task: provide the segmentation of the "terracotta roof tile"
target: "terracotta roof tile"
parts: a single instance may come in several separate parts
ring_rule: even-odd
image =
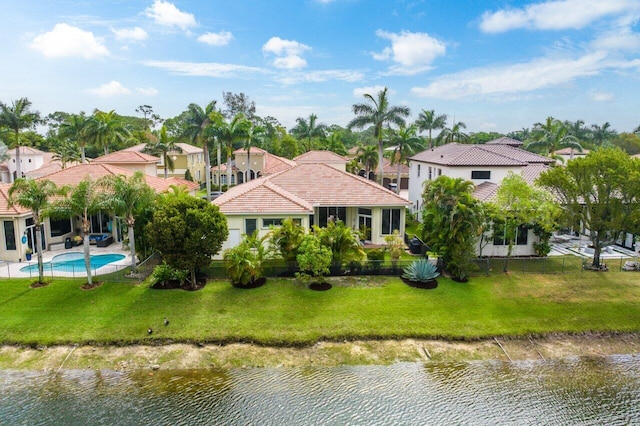
[[[523,142],[512,138],[506,137],[502,137],[492,140],[486,142],[485,145],[506,145],[514,147],[520,147],[524,145],[524,143]]]
[[[159,163],[160,158],[138,151],[128,151],[122,150],[110,153],[91,160],[92,163],[115,164],[122,164]]]
[[[348,162],[347,159],[331,151],[325,150],[315,150],[313,151],[309,151],[294,158],[293,161],[299,164],[306,163],[314,163],[337,164],[345,164]]]
[[[451,143],[420,152],[409,159],[411,160],[451,166],[522,166],[532,163],[550,164],[555,161],[549,158],[507,145],[496,144],[492,145],[472,145],[455,143]]]
[[[13,185],[6,183],[0,183],[0,215],[5,216],[11,216],[22,215],[30,213],[30,209],[26,209],[22,207],[15,205],[10,207],[8,201],[9,197],[8,193],[10,188]]]

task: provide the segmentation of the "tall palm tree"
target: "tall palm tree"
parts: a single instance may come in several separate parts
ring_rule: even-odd
[[[361,164],[365,166],[366,174],[366,179],[369,179],[370,173],[378,164],[379,159],[377,149],[374,145],[360,145],[356,153],[357,159]]]
[[[246,176],[245,181],[249,181],[252,179],[251,174],[250,147],[260,145],[266,136],[266,129],[263,127],[250,122],[244,141],[243,146],[247,153],[247,165]]]
[[[401,165],[406,163],[407,158],[423,149],[422,141],[417,135],[417,129],[415,124],[408,127],[402,126],[396,131],[389,128],[389,144],[394,147],[391,157],[391,165],[397,164],[396,189],[396,193],[399,193],[400,189],[400,185]]]
[[[211,203],[211,187],[209,141],[207,137],[207,133],[212,122],[210,117],[212,113],[216,112],[216,101],[214,100],[206,105],[204,109],[198,105],[194,103],[189,104],[186,113],[186,126],[180,138],[187,138],[193,143],[203,148],[205,161],[205,177],[207,196],[207,200]]]
[[[605,122],[602,126],[595,124],[591,126],[592,130],[592,136],[595,143],[599,146],[604,146],[617,134],[611,127],[610,122]],[[635,130],[634,133],[638,133]]]
[[[58,193],[56,185],[51,181],[46,179],[42,180],[25,179],[19,178],[12,185],[9,190],[9,206],[18,205],[24,208],[30,209],[33,218],[36,243],[35,249],[37,254],[39,284],[44,282],[41,233],[42,222],[47,213],[50,198]]]
[[[429,143],[428,147],[430,150],[433,146],[432,134],[432,130],[444,129],[446,125],[447,118],[447,114],[437,115],[435,114],[435,110],[430,110],[428,111],[423,109],[416,120],[415,123],[419,132],[423,131],[428,130]]]
[[[535,123],[533,131],[533,141],[527,144],[527,149],[538,149],[542,148],[545,155],[548,156],[553,152],[561,148],[566,147],[578,150],[578,152],[582,152],[582,147],[574,136],[570,134],[566,126],[561,121],[552,117],[548,117],[544,123]]]
[[[81,163],[86,163],[85,150],[86,146],[90,120],[82,111],[80,114],[73,114],[60,124],[60,136],[68,138],[76,143],[80,147],[81,153]]]
[[[52,159],[61,162],[62,169],[66,168],[67,163],[77,162],[81,162],[81,154],[78,149],[78,145],[69,139],[65,139],[58,142],[52,149],[53,154]]]
[[[90,139],[92,139],[97,146],[102,146],[104,150],[105,155],[109,153],[109,145],[113,145],[117,141],[123,142],[131,137],[130,133],[126,128],[120,117],[116,114],[114,110],[107,112],[96,110],[93,115],[87,128],[87,133]]]
[[[296,118],[297,125],[291,129],[291,133],[300,139],[307,138],[307,151],[312,151],[312,137],[324,137],[327,129],[326,125],[321,123],[317,123],[317,115],[312,113],[309,117],[308,121],[301,117]]]
[[[155,195],[154,191],[146,184],[145,176],[141,171],[137,171],[130,178],[120,175],[108,175],[100,179],[97,183],[105,190],[103,194],[105,197],[103,204],[117,215],[124,218],[128,230],[129,244],[131,256],[131,270],[134,275],[137,272],[134,228],[136,216],[150,206],[153,202]]]
[[[228,121],[224,120],[217,121],[213,127],[213,134],[219,139],[221,143],[225,145],[227,153],[227,184],[231,186],[232,165],[231,165],[233,149],[235,143],[245,140],[251,124],[241,112]]]
[[[6,127],[13,135],[13,144],[15,148],[16,166],[16,178],[22,177],[20,157],[20,134],[23,129],[32,129],[42,121],[39,112],[31,110],[32,103],[26,98],[19,98],[10,105],[0,102],[0,127]]]
[[[158,137],[153,136],[145,146],[143,151],[152,155],[161,156],[163,160],[164,168],[164,179],[168,179],[168,171],[174,171],[175,166],[173,158],[169,154],[169,152],[182,152],[182,150],[176,143],[175,139],[168,136],[166,127],[164,124],[159,132]]]
[[[341,131],[334,131],[327,137],[326,142],[325,149],[331,151],[335,153],[343,156],[347,155],[347,151],[345,146],[342,140],[342,136],[343,136]]]
[[[55,201],[50,204],[49,216],[60,218],[66,218],[79,217],[82,223],[82,227],[84,250],[84,258],[88,284],[91,286],[93,282],[90,260],[90,244],[89,237],[91,229],[91,216],[101,210],[103,206],[103,199],[99,193],[99,189],[95,181],[87,177],[74,187],[66,186],[60,190],[64,197]]]
[[[390,106],[387,96],[387,86],[379,92],[376,98],[369,94],[363,94],[368,103],[354,104],[352,109],[356,117],[349,122],[347,126],[349,129],[354,128],[363,128],[369,125],[373,126],[374,130],[373,135],[378,141],[378,162],[379,172],[378,181],[382,186],[383,178],[383,155],[384,151],[383,138],[383,126],[394,124],[399,126],[405,124],[404,117],[410,116],[410,109],[405,106]]]
[[[466,124],[463,122],[455,122],[452,128],[445,127],[440,134],[438,138],[446,144],[454,142],[463,143],[468,142],[469,138],[467,134],[462,131],[462,129],[466,129]]]

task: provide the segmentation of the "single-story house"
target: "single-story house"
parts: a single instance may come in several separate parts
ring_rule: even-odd
[[[377,245],[385,244],[384,237],[393,234],[395,229],[404,237],[405,221],[405,210],[409,203],[403,198],[376,183],[326,164],[318,163],[297,164],[277,173],[271,174],[234,187],[212,201],[228,219],[229,237],[222,249],[235,247],[241,240],[243,234],[252,234],[257,229],[260,237],[269,232],[271,226],[278,226],[285,218],[291,218],[308,230],[314,225],[324,227],[331,218],[340,220],[353,229],[363,232],[366,241]]]

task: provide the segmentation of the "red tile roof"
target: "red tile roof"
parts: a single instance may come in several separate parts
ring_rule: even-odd
[[[160,158],[144,153],[137,151],[128,151],[123,150],[110,153],[91,160],[92,163],[113,164],[140,164],[159,163]]]
[[[337,164],[345,164],[349,161],[347,159],[331,151],[325,150],[315,150],[313,151],[309,151],[294,158],[293,161],[299,164],[306,163],[314,163]]]
[[[27,214],[31,212],[31,210],[15,205],[11,207],[9,205],[9,197],[8,193],[10,188],[13,185],[6,183],[0,183],[0,216],[15,216]]]
[[[524,166],[530,163],[552,164],[554,160],[549,158],[507,145],[496,144],[490,145],[475,145],[467,144],[451,143],[423,151],[411,157],[410,160],[450,166]]]

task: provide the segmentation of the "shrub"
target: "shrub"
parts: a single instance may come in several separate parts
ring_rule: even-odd
[[[257,230],[252,236],[247,235],[243,241],[237,246],[225,251],[223,257],[226,271],[233,284],[242,286],[246,286],[263,277],[264,271],[264,259],[268,256],[268,252],[265,248],[263,239],[257,239]]]
[[[330,272],[328,271],[332,261],[332,254],[329,248],[321,244],[320,240],[315,234],[307,234],[300,245],[298,252],[297,259],[298,264],[302,272],[296,274],[297,278],[303,281],[307,281],[310,277],[319,278]]]
[[[164,263],[156,265],[151,275],[152,281],[154,283],[161,283],[165,285],[172,280],[178,280],[181,284],[185,281],[189,274],[189,271],[185,270],[178,270],[167,264],[168,263],[162,262]]]
[[[390,255],[391,260],[394,270],[397,266],[397,262],[405,251],[405,247],[403,239],[399,236],[399,232],[396,230],[394,230],[392,235],[385,236],[385,241],[387,244],[387,249]]]
[[[382,264],[384,261],[385,251],[382,247],[378,249],[374,249],[367,251],[367,256],[369,267],[377,271],[381,269]]]
[[[435,266],[426,259],[422,258],[414,261],[405,268],[402,277],[413,282],[426,283],[434,280],[440,275],[437,271]]]

